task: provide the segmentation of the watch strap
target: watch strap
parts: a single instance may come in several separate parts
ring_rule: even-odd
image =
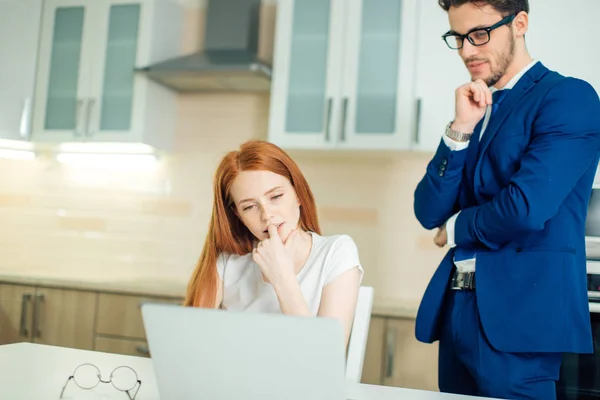
[[[459,132],[452,129],[451,130],[451,126],[454,121],[450,121],[446,127],[445,135],[451,139],[460,142],[465,142],[469,141],[473,133],[469,133]]]

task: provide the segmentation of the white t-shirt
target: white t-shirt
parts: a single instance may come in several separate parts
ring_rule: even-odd
[[[362,278],[364,271],[360,263],[356,244],[349,236],[345,235],[322,236],[310,231],[312,238],[312,245],[310,253],[305,264],[296,276],[311,314],[316,316],[318,312],[323,288],[344,272],[357,266]],[[221,306],[227,310],[272,313],[282,313],[273,287],[270,283],[264,282],[259,266],[253,261],[251,253],[242,256],[223,253],[217,258],[217,266],[219,274],[223,282],[223,300]]]

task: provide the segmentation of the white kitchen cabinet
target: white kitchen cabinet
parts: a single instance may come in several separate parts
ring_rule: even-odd
[[[437,1],[420,1],[417,8],[418,22],[418,43],[415,62],[417,66],[415,70],[415,96],[417,104],[415,135],[412,145],[412,150],[432,151],[436,150],[446,126],[454,118],[455,110],[455,89],[471,80],[467,69],[456,50],[452,50],[446,45],[441,36],[450,29],[447,13],[438,5]]]
[[[42,0],[1,0],[0,5],[0,54],[2,58],[0,65],[0,138],[19,140],[28,140],[31,133],[32,115],[36,65],[42,6]]]
[[[410,148],[415,107],[413,87],[415,16],[417,0],[280,0],[278,4],[269,129],[269,140],[287,149],[360,149],[385,150]]]
[[[594,0],[574,0],[568,3],[561,0],[545,0],[531,5],[530,25],[526,38],[526,43],[532,57],[541,61],[545,66],[567,76],[573,76],[585,80],[591,84],[600,96],[600,76],[599,72],[600,58],[600,47],[595,29],[600,12],[600,1]]]
[[[89,141],[94,142],[140,142],[163,148],[169,148],[175,119],[176,94],[135,72],[135,68],[180,55],[179,51],[182,31],[182,11],[176,3],[166,0],[47,0],[43,12],[34,115],[34,140],[41,142]]]

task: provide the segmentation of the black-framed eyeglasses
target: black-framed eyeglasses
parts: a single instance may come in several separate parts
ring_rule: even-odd
[[[490,42],[490,32],[495,29],[512,22],[517,14],[511,14],[493,25],[489,27],[479,28],[475,28],[463,35],[452,31],[447,32],[441,36],[450,49],[461,49],[464,43],[464,39],[466,39],[474,46],[480,46]]]
[[[141,386],[141,380],[139,380],[136,371],[132,368],[128,366],[119,366],[112,371],[108,381],[103,380],[99,368],[92,364],[85,363],[78,366],[67,380],[61,391],[60,398],[62,398],[69,381],[73,380],[81,389],[88,390],[95,388],[100,383],[110,383],[118,390],[126,393],[130,400],[134,400]],[[133,395],[130,393],[135,389]]]

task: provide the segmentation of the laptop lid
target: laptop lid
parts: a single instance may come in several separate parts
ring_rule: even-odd
[[[273,400],[277,399],[298,400],[341,400],[345,398],[345,355],[343,330],[340,321],[327,318],[299,317],[276,314],[245,313],[215,309],[205,309],[166,304],[145,303],[142,307],[143,320],[161,399],[168,400],[172,399]]]

